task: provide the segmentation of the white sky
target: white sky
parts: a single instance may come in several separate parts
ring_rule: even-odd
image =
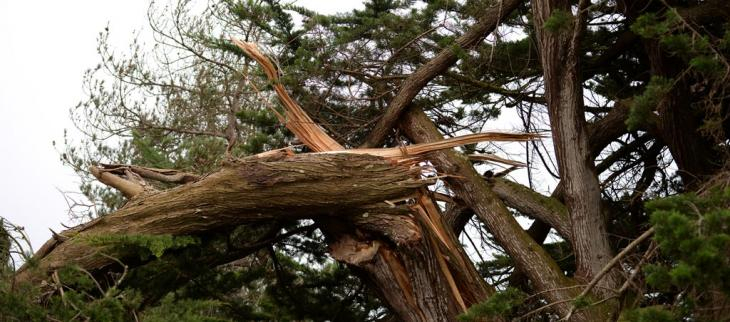
[[[48,227],[57,232],[63,230],[61,223],[68,223],[67,205],[59,190],[77,191],[78,180],[73,172],[61,165],[58,154],[52,145],[52,141],[63,142],[63,129],[72,129],[68,111],[83,98],[82,83],[83,71],[97,64],[96,41],[99,32],[109,24],[112,43],[119,51],[125,51],[134,31],[146,28],[147,1],[93,0],[54,1],[44,0],[27,1],[19,0],[0,0],[0,169],[2,176],[0,183],[0,215],[25,228],[36,250],[51,236]],[[329,14],[363,7],[360,0],[320,1],[315,0],[300,0],[297,4]]]

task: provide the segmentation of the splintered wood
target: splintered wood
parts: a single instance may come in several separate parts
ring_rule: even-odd
[[[321,153],[338,153],[369,154],[387,158],[396,161],[418,162],[420,156],[430,152],[485,141],[527,141],[541,138],[539,134],[493,132],[472,134],[429,143],[389,148],[355,149],[346,149],[332,138],[308,116],[306,112],[291,98],[279,81],[279,72],[267,57],[261,53],[255,44],[232,39],[233,43],[261,65],[285,110],[284,114],[274,111],[281,122],[312,150]],[[456,276],[464,273],[457,270],[463,266],[468,259],[464,253],[459,251],[456,238],[446,227],[437,208],[434,204],[427,189],[421,189],[416,193],[411,209],[420,223],[421,229],[425,230],[424,236],[435,253],[439,268],[447,283],[453,297],[464,312],[467,307],[462,295],[463,290],[456,282]],[[386,256],[390,252],[378,243],[360,243],[347,235],[330,245],[331,255],[337,259],[357,266],[376,258],[376,254],[382,253],[380,257],[397,276],[406,276],[403,265],[398,257]],[[481,156],[481,160],[516,165],[520,163],[494,156]],[[403,281],[402,288],[412,283]],[[456,265],[450,266],[446,259]],[[407,295],[409,290],[405,290]]]
[[[338,143],[310,118],[300,105],[293,100],[280,82],[280,74],[274,65],[258,48],[255,44],[232,39],[235,44],[248,55],[259,63],[267,76],[285,110],[284,115],[272,108],[272,109],[282,123],[308,147],[314,151],[319,152],[369,154],[394,159],[399,159],[423,155],[429,152],[470,144],[487,141],[496,142],[505,142],[528,141],[543,138],[541,134],[527,133],[516,133],[490,132],[471,134],[447,139],[435,142],[390,148],[350,149],[346,149]],[[493,157],[489,161],[504,163],[514,166],[514,161]]]

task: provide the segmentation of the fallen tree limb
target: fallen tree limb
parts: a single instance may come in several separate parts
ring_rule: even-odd
[[[273,86],[285,108],[285,114],[276,114],[309,148],[319,153],[291,155],[284,151],[226,163],[221,170],[190,183],[161,192],[147,190],[141,176],[167,182],[172,179],[163,176],[174,174],[147,169],[135,172],[132,166],[95,170],[101,181],[121,190],[133,185],[125,194],[130,200],[122,209],[89,223],[63,232],[43,246],[33,259],[33,269],[22,267],[16,275],[16,281],[36,281],[46,277],[62,266],[76,265],[87,271],[101,269],[118,260],[98,248],[87,243],[98,236],[161,235],[194,235],[215,232],[230,226],[251,223],[266,223],[283,219],[311,218],[316,220],[327,237],[332,257],[364,273],[370,282],[383,286],[398,285],[398,289],[382,294],[390,307],[405,321],[454,320],[456,315],[494,292],[482,279],[450,230],[446,225],[424,186],[432,181],[421,179],[421,168],[413,165],[424,159],[417,156],[433,151],[485,140],[531,140],[539,137],[531,134],[485,133],[406,147],[383,149],[346,150],[314,123],[277,81]],[[373,205],[392,200],[416,200],[409,210],[418,216],[396,216]],[[235,42],[261,63],[272,82],[278,79],[275,67],[251,44]]]
[[[384,204],[385,200],[403,198],[414,194],[415,189],[429,183],[419,178],[420,168],[398,165],[377,156],[343,154],[305,154],[287,157],[281,156],[264,159],[254,158],[229,163],[220,170],[198,181],[171,189],[134,198],[118,211],[87,224],[61,233],[67,240],[52,239],[49,246],[43,245],[44,252],[39,252],[34,259],[37,265],[38,277],[42,277],[63,265],[74,264],[89,270],[97,269],[111,263],[109,258],[98,255],[98,248],[89,246],[84,240],[90,236],[119,234],[180,235],[198,234],[228,226],[251,222],[259,222],[284,218],[290,219],[353,214],[360,214],[367,211],[359,208],[371,208],[371,204]],[[15,279],[22,281],[31,279],[31,271],[25,267],[20,269]]]

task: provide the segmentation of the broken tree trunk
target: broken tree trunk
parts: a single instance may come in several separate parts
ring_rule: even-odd
[[[344,216],[369,212],[377,214],[372,208],[372,204],[381,204],[390,199],[400,199],[414,194],[417,188],[428,183],[419,178],[420,168],[395,164],[391,161],[375,156],[347,154],[307,154],[292,156],[280,155],[263,159],[251,158],[229,163],[220,170],[198,181],[161,192],[138,195],[117,211],[87,224],[61,233],[45,245],[34,257],[37,267],[32,270],[22,267],[15,280],[26,281],[42,277],[62,266],[72,263],[88,270],[100,269],[114,261],[105,254],[84,242],[89,237],[112,234],[191,235],[212,231],[227,226],[278,219],[313,218],[320,216]]]
[[[374,285],[384,301],[403,321],[451,321],[470,306],[485,299],[495,290],[487,285],[478,273],[449,227],[440,215],[440,211],[434,204],[427,190],[421,189],[415,196],[412,208],[420,232],[411,243],[398,245],[396,250],[371,237],[364,236],[355,229],[347,228],[351,223],[345,222],[323,225],[322,229],[330,238],[331,253],[334,258],[360,270],[365,280]],[[311,149],[318,152],[330,152],[343,148],[311,120],[304,110],[290,97],[278,80],[279,74],[273,64],[256,48],[255,44],[241,42],[234,39],[234,43],[263,67],[285,109],[285,116],[277,112],[279,119]],[[350,153],[365,153],[378,155],[402,162],[413,162],[415,156],[432,151],[445,149],[464,144],[470,140],[530,140],[538,137],[530,134],[481,133],[476,135],[406,147],[386,149],[364,149],[346,150]]]
[[[201,178],[170,170],[114,165],[90,170],[100,181],[119,190],[130,199],[124,207],[114,213],[56,235],[34,257],[34,268],[23,267],[16,275],[16,281],[37,281],[65,265],[73,264],[90,271],[103,269],[125,254],[104,254],[107,250],[91,246],[88,241],[103,235],[196,235],[216,232],[230,226],[251,223],[268,223],[282,219],[312,218],[326,235],[332,257],[349,265],[377,290],[386,304],[404,321],[452,321],[469,307],[485,299],[495,291],[477,272],[425,187],[434,180],[423,179],[421,168],[417,164],[425,153],[486,140],[501,141],[521,141],[537,139],[537,134],[483,133],[400,148],[346,150],[316,125],[280,84],[275,66],[252,44],[233,39],[234,43],[262,65],[285,109],[285,114],[277,113],[278,118],[311,149],[321,153],[292,155],[284,150],[226,163],[221,170]],[[162,192],[155,191],[143,178],[187,184]],[[388,200],[409,201],[407,209]],[[388,204],[391,208],[383,209],[382,204]]]

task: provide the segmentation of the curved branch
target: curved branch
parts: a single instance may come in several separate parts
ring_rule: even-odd
[[[516,209],[526,215],[542,221],[554,228],[563,237],[567,240],[572,240],[572,233],[568,211],[566,207],[561,202],[554,198],[542,195],[526,187],[514,182],[500,178],[494,178],[489,181],[492,185],[492,189],[497,196],[504,201],[506,205]]]
[[[360,148],[367,148],[378,147],[396,124],[400,116],[420,91],[435,77],[443,73],[458,60],[457,53],[451,46],[444,49],[435,57],[420,67],[403,82],[401,88],[391,101],[385,113],[367,137]],[[481,19],[469,30],[456,40],[454,46],[465,49],[475,46],[497,27],[499,23],[521,4],[524,0],[504,0],[498,2],[497,6],[486,9]]]

